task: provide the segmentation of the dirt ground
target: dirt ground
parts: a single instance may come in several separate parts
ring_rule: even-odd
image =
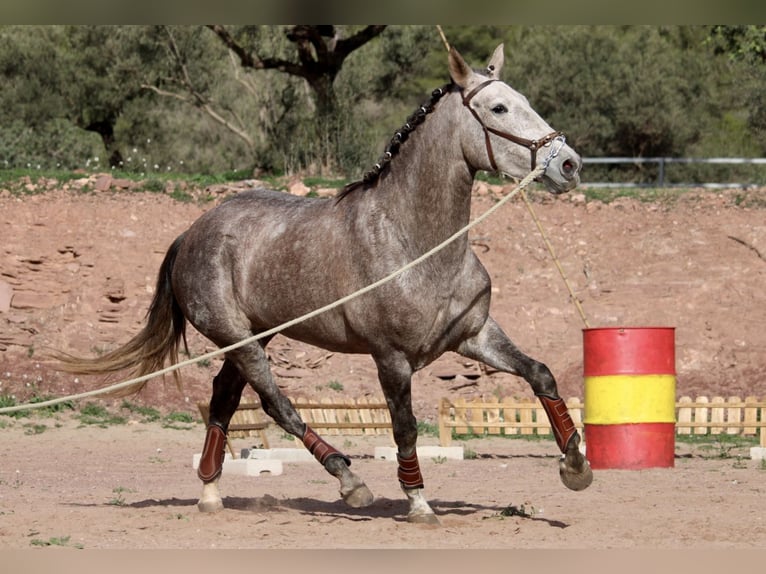
[[[286,463],[282,475],[254,477],[223,476],[224,513],[210,516],[196,512],[199,483],[191,466],[192,454],[200,452],[204,433],[200,422],[175,429],[138,421],[104,428],[80,425],[72,415],[13,419],[0,415],[0,548],[29,548],[48,544],[90,548],[423,548],[757,548],[766,545],[766,514],[763,509],[766,474],[762,463],[743,456],[711,457],[681,444],[674,468],[639,471],[600,470],[588,491],[572,493],[559,483],[553,441],[475,440],[464,445],[478,456],[464,461],[424,460],[426,492],[442,522],[442,528],[409,525],[392,463],[372,459],[373,444],[353,439],[340,444],[378,499],[370,509],[348,510],[338,498],[336,482],[315,463]],[[766,396],[766,289],[766,189],[713,191],[669,192],[674,200],[593,202],[577,192],[557,198],[535,192],[533,205],[592,326],[671,326],[676,328],[677,396]],[[32,194],[0,189],[0,395],[21,401],[88,391],[105,383],[57,373],[44,354],[50,348],[90,355],[118,345],[139,330],[153,291],[157,269],[169,243],[203,212],[246,183],[186,191],[198,198],[209,194],[213,200],[181,202],[167,194],[121,189],[129,185],[104,175],[69,184],[30,180],[24,184]],[[563,397],[582,397],[582,329],[584,324],[524,204],[516,199],[471,233],[472,243],[493,277],[493,315],[523,350],[551,366]],[[287,395],[306,398],[379,396],[375,373],[369,358],[332,354],[278,337],[270,346],[277,381]],[[440,397],[532,396],[525,382],[509,375],[487,372],[457,356],[447,355],[415,376],[412,399],[418,419],[434,424]],[[198,417],[196,403],[209,400],[210,380],[221,363],[217,360],[184,369],[181,392],[170,382],[153,382],[131,403]],[[476,186],[475,214],[485,211],[505,189]],[[193,357],[214,348],[194,332],[189,341]],[[117,411],[122,400],[97,398],[87,400]]]
[[[202,425],[185,430],[164,428],[156,423],[84,428],[72,419],[62,418],[41,434],[30,434],[22,423],[3,430],[3,462],[0,471],[0,548],[29,548],[47,544],[86,549],[304,548],[385,549],[510,548],[617,549],[762,548],[766,542],[766,515],[762,509],[766,486],[766,468],[743,452],[725,459],[680,443],[674,468],[595,471],[595,481],[587,491],[571,492],[559,482],[554,442],[504,439],[477,439],[461,443],[476,456],[465,460],[422,459],[427,494],[442,527],[407,524],[407,504],[397,484],[395,462],[373,459],[374,445],[387,446],[386,440],[347,439],[337,445],[352,456],[352,468],[364,479],[377,498],[372,507],[351,510],[339,499],[337,482],[315,462],[284,463],[282,474],[251,477],[224,474],[220,484],[226,510],[211,516],[195,509],[201,486],[192,467],[192,455],[201,451]]]

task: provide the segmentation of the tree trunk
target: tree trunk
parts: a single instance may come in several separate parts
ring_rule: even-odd
[[[120,150],[115,141],[114,128],[114,121],[110,119],[91,123],[83,129],[97,133],[101,137],[108,159],[110,167],[118,169],[123,168],[123,157]]]

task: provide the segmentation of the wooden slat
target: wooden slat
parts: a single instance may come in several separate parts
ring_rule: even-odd
[[[453,429],[459,434],[488,432],[493,426],[500,429],[502,434],[535,433],[541,434],[550,432],[550,425],[537,401],[522,400],[506,397],[499,402],[502,406],[500,420],[491,424],[484,419],[487,411],[496,408],[497,404],[494,400],[482,399],[468,402],[464,399],[457,399],[452,403],[446,398],[440,410],[440,436],[446,436]],[[678,434],[706,434],[712,430],[718,433],[741,434],[746,428],[751,435],[766,427],[766,421],[762,420],[766,411],[766,403],[751,397],[743,401],[737,397],[726,399],[717,396],[711,400],[703,396],[693,400],[689,397],[681,397],[675,405],[677,410],[676,425]],[[584,425],[582,421],[584,406],[579,398],[569,398],[566,403],[577,430],[582,430]],[[762,444],[766,434],[765,430],[760,432]],[[530,419],[529,413],[534,413]]]
[[[356,427],[349,429],[348,434],[355,435],[353,436],[363,435],[365,431],[361,425],[362,421],[361,410],[366,402],[364,398],[353,401],[355,408],[346,410],[347,420],[352,423],[355,423]],[[351,403],[353,399],[348,399],[348,402]]]
[[[502,402],[504,406],[503,411],[503,421],[507,423],[518,420],[517,419],[518,408],[517,410],[518,401],[516,398],[508,396],[504,398]],[[518,426],[512,427],[504,427],[504,435],[516,435],[519,431]]]
[[[387,403],[378,401],[377,404],[383,406],[378,406],[373,409],[373,420],[375,423],[388,425],[388,427],[392,427],[392,423],[390,414]],[[382,430],[384,426],[377,426],[377,434],[392,434],[392,431],[388,432]],[[369,405],[365,408],[371,408]]]
[[[447,421],[451,419],[453,412],[452,406],[449,400],[445,398],[442,398],[439,404],[439,413],[438,420],[439,432],[440,446],[446,447],[451,445],[452,437],[451,428],[446,425]]]
[[[542,407],[538,407],[534,409],[535,421],[541,423],[545,423],[549,422],[545,411]],[[538,435],[548,435],[552,433],[551,426],[543,426],[542,427],[538,427],[537,432]],[[572,416],[573,412],[570,408],[570,416]]]
[[[523,435],[529,435],[535,433],[536,427],[532,428],[534,423],[533,418],[533,411],[535,404],[526,402],[528,403],[519,404],[519,409],[521,433]]]
[[[679,399],[678,404],[677,415],[677,433],[685,435],[691,434],[692,430],[691,426],[685,426],[684,423],[692,423],[692,408],[686,405],[690,404],[692,401],[691,397],[684,396]]]
[[[745,404],[743,416],[743,423],[756,423],[758,419],[758,408],[750,405],[758,402],[756,397],[750,396],[746,397],[744,402]],[[743,429],[743,434],[748,435],[755,435],[757,431],[755,426],[745,426]],[[764,434],[763,429],[760,434]],[[761,411],[763,414],[763,409]]]
[[[454,401],[454,419],[455,423],[463,423],[461,426],[455,425],[455,432],[458,434],[468,434],[469,430],[467,425],[468,423],[468,411],[465,407],[467,401],[463,398],[459,398]]]
[[[713,423],[720,423],[725,422],[725,409],[719,406],[715,406],[710,409],[710,422]],[[710,431],[710,435],[717,435],[722,433],[723,429],[721,426],[713,426],[711,424]],[[725,403],[724,397],[716,396],[711,401],[711,405],[720,405]]]
[[[694,409],[694,422],[704,421],[706,424],[709,420],[708,416],[709,410],[707,407],[699,406]],[[708,430],[708,427],[694,425],[694,429],[695,434],[707,434]],[[698,397],[695,403],[700,405],[709,403],[708,397]]]
[[[486,408],[486,419],[487,425],[485,428],[485,433],[493,435],[497,435],[501,433],[501,429],[495,425],[500,422],[501,422],[500,405],[498,398],[494,397],[493,399],[489,399],[487,402],[493,405],[498,405]]]
[[[322,406],[321,413],[322,421],[327,424],[319,425],[322,428],[326,429],[326,434],[334,436],[339,434],[339,429],[343,428],[335,425],[339,422],[336,409],[334,409],[330,406],[333,402],[332,399],[325,399],[327,398],[319,400]]]
[[[730,423],[736,422],[737,423],[741,422],[742,418],[742,407],[740,406],[742,402],[740,398],[736,396],[731,396],[725,401],[730,405],[726,410],[726,420]],[[728,427],[726,430],[727,434],[734,435],[740,434],[742,428]]]

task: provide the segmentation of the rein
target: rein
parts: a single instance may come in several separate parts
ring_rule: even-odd
[[[555,131],[538,140],[533,140],[525,138],[500,130],[487,126],[479,116],[475,109],[470,106],[470,102],[476,94],[491,83],[500,80],[490,79],[480,84],[463,96],[463,104],[472,114],[481,126],[484,132],[487,151],[491,166],[494,171],[497,171],[497,166],[495,160],[490,137],[490,133],[498,136],[517,144],[530,150],[531,154],[531,171],[535,171],[537,150],[548,145],[555,140],[559,139],[563,146],[564,136],[563,132]]]

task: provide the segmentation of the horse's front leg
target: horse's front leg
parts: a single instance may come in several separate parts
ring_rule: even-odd
[[[397,360],[389,358],[376,360],[380,382],[391,414],[394,439],[397,445],[398,477],[401,487],[409,502],[408,521],[413,523],[440,524],[438,519],[423,495],[424,484],[417,455],[417,421],[412,412],[411,395],[411,382],[412,370],[404,359]]]
[[[349,469],[351,463],[350,459],[324,440],[307,424],[303,424],[303,434],[297,434],[302,440],[304,445],[325,468],[328,472],[339,480],[341,497],[350,506],[354,508],[360,508],[368,506],[373,502],[374,498],[371,492],[362,480]]]
[[[557,444],[563,454],[560,463],[560,476],[563,483],[572,490],[583,490],[591,484],[593,477],[589,462],[579,450],[580,438],[563,399],[559,396],[556,382],[548,367],[522,353],[510,340],[492,318],[488,318],[480,332],[462,343],[457,350],[462,355],[477,360],[502,371],[521,376],[528,382],[541,402],[551,424]]]

